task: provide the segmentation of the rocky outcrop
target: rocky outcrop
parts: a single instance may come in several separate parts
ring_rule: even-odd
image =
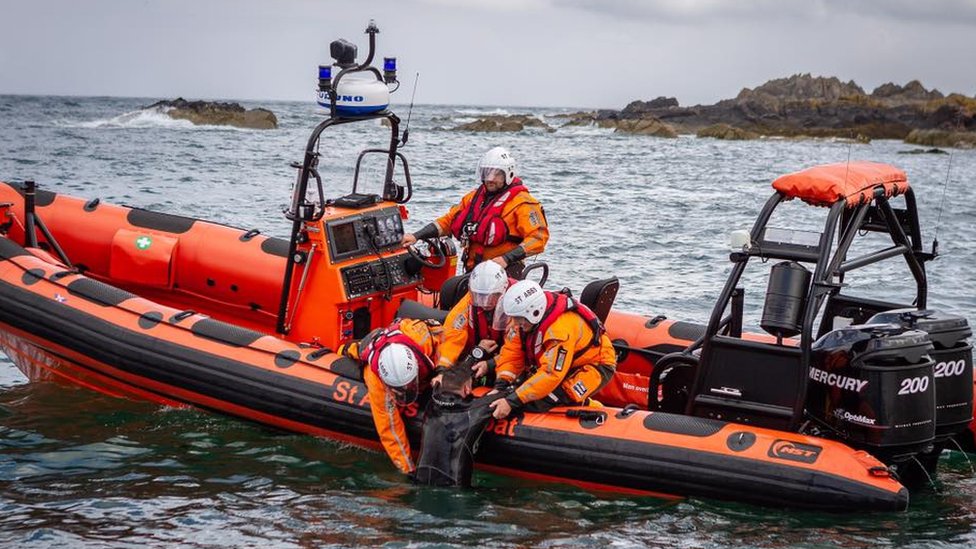
[[[738,103],[751,101],[770,102],[778,104],[807,100],[836,101],[844,97],[864,95],[863,89],[852,81],[844,83],[835,77],[813,77],[809,74],[796,74],[791,77],[771,80],[754,89],[744,88],[734,100]]]
[[[665,97],[661,96],[653,100],[645,102],[643,101],[634,101],[630,103],[621,111],[622,117],[627,118],[638,118],[642,117],[646,114],[659,109],[665,109],[679,106],[677,99],[672,97]]]
[[[456,131],[497,132],[518,132],[522,131],[526,128],[540,128],[547,131],[555,131],[550,126],[535,116],[527,115],[492,115],[452,128]]]
[[[734,127],[728,124],[716,124],[700,129],[697,133],[697,137],[702,138],[712,138],[726,140],[745,140],[756,139],[760,137],[758,133]]]
[[[947,152],[941,149],[937,148],[931,148],[927,149],[914,149],[898,151],[898,154],[918,155],[919,154],[935,154],[939,155],[948,154]]]
[[[615,133],[620,133],[640,135],[647,135],[656,137],[675,138],[679,135],[673,127],[656,118],[646,117],[647,118],[629,119],[623,119],[616,121],[615,128]],[[604,123],[605,127],[609,127],[609,124]]]
[[[649,101],[633,101],[620,111],[596,111],[568,115],[570,125],[595,124],[605,127],[628,128],[641,124],[637,120],[654,119],[680,133],[690,133],[719,138],[748,138],[755,135],[797,137],[825,137],[854,139],[860,142],[868,142],[872,139],[906,139],[913,130],[946,131],[945,139],[960,144],[968,143],[969,134],[976,135],[976,99],[957,94],[945,96],[938,90],[929,90],[916,80],[903,85],[884,84],[868,94],[853,81],[844,82],[836,78],[798,74],[791,77],[771,80],[753,89],[745,88],[735,98],[708,105],[681,107],[675,99],[662,97]]]
[[[225,125],[251,129],[274,129],[278,127],[278,122],[274,113],[267,109],[259,108],[248,110],[236,103],[227,103],[204,101],[187,101],[181,98],[169,101],[160,101],[145,108],[160,110],[175,119],[187,120],[196,125]]]
[[[911,131],[905,139],[906,143],[932,147],[976,148],[976,132],[961,132],[937,130],[923,130],[917,129]]]
[[[944,95],[936,89],[929,91],[917,80],[912,80],[904,86],[899,86],[893,83],[887,83],[878,87],[872,92],[871,96],[891,105],[908,103],[922,101],[930,101],[944,98]]]

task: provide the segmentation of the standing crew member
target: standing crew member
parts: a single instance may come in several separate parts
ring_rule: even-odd
[[[497,262],[485,261],[475,266],[470,275],[467,292],[450,310],[445,321],[437,365],[438,370],[451,369],[462,357],[473,353],[474,363],[471,369],[475,378],[480,378],[494,369],[494,360],[490,358],[502,343],[504,334],[503,327],[493,327],[494,311],[510,283],[507,273]],[[437,375],[433,383],[436,384],[441,375]]]
[[[386,328],[374,330],[360,341],[345,344],[339,349],[340,354],[365,363],[364,379],[368,392],[372,415],[381,443],[396,467],[405,474],[412,474],[416,469],[402,416],[402,410],[418,401],[428,391],[434,366],[431,358],[435,355],[442,329],[436,322],[410,319],[396,321]]]
[[[496,388],[502,389],[505,383],[512,384],[523,375],[528,376],[511,394],[492,403],[494,417],[500,419],[526,406],[532,411],[545,411],[557,405],[577,406],[590,404],[590,397],[609,382],[615,372],[616,358],[612,343],[594,313],[565,293],[546,292],[535,281],[525,280],[512,285],[506,292],[502,301],[503,312],[511,319],[504,343],[497,357]]]
[[[467,194],[443,216],[412,234],[405,234],[402,242],[406,247],[421,239],[450,235],[459,241],[463,250],[462,260],[465,270],[469,271],[482,261],[491,260],[504,267],[513,278],[521,278],[525,258],[543,252],[549,237],[548,227],[542,206],[528,191],[517,175],[515,160],[504,147],[495,147],[487,152],[480,161],[477,169],[478,187]]]

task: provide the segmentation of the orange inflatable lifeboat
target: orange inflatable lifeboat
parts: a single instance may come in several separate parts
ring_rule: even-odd
[[[560,408],[547,413],[526,413],[488,425],[476,462],[492,471],[631,492],[700,496],[828,510],[903,510],[910,493],[896,477],[908,478],[915,463],[930,469],[953,438],[972,437],[972,358],[966,319],[926,309],[925,262],[934,256],[922,250],[914,195],[902,171],[878,163],[816,167],[780,178],[754,226],[730,257],[733,267],[706,326],[612,310],[616,279],[591,282],[579,297],[602,318],[618,352],[618,374],[599,396],[606,408]],[[464,276],[456,277],[457,257],[450,242],[430,241],[428,255],[401,247],[406,204],[413,192],[407,161],[399,151],[400,118],[385,110],[352,115],[335,112],[312,131],[288,212],[293,228],[287,241],[201,220],[40,191],[28,185],[0,184],[0,347],[30,379],[55,379],[115,395],[179,406],[194,406],[283,428],[378,448],[360,365],[333,352],[340,343],[360,337],[402,315],[440,317],[464,288]],[[339,198],[326,198],[317,174],[319,135],[332,125],[387,120],[392,134],[388,148],[363,151],[388,162],[382,195],[354,192]],[[865,265],[900,256],[917,285],[914,306],[844,295],[843,278]],[[761,326],[766,333],[743,333],[742,273],[754,259],[773,260]],[[812,240],[767,226],[774,209],[795,197],[826,209],[825,229]],[[848,258],[853,240],[867,231],[891,236],[892,246]],[[411,438],[420,438],[420,420],[415,416],[408,425]]]

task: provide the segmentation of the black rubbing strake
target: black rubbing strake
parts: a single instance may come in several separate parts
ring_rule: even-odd
[[[94,280],[86,278],[81,278],[68,284],[67,289],[70,294],[103,306],[116,306],[123,302],[136,296],[126,291],[110,285]]]
[[[25,271],[22,276],[22,282],[26,285],[32,285],[44,279],[46,273],[43,269],[36,268]]]
[[[740,452],[752,447],[756,441],[756,436],[753,432],[745,431],[741,431],[730,434],[726,442],[728,448],[733,451]]]
[[[276,366],[280,368],[287,368],[291,366],[300,359],[300,353],[296,350],[285,350],[276,354],[274,361]]]
[[[244,347],[253,343],[265,335],[259,332],[210,318],[206,318],[195,322],[191,328],[191,332],[196,336],[230,345],[236,347]]]
[[[8,238],[4,237],[0,237],[0,259],[6,260],[12,258],[27,255],[31,255],[25,249]]]
[[[643,425],[646,429],[650,430],[691,436],[704,437],[712,436],[721,430],[727,424],[725,422],[704,418],[699,418],[660,412],[651,412],[644,418]]]
[[[168,232],[168,233],[181,234],[187,232],[196,223],[196,219],[186,217],[134,208],[130,210],[127,216],[127,220],[131,225],[142,228]]]
[[[47,206],[53,203],[58,193],[39,189],[35,189],[35,205],[38,207],[42,207]],[[12,187],[22,196],[24,196],[24,191],[21,185],[9,185]]]
[[[268,254],[281,257],[287,257],[288,255],[289,242],[286,240],[278,238],[268,238],[261,242],[261,250]]]
[[[147,330],[153,328],[163,321],[163,313],[156,311],[150,311],[141,315],[138,321],[138,325],[142,328]]]
[[[676,339],[692,341],[696,340],[704,335],[707,327],[704,325],[681,321],[677,321],[667,328],[670,336]]]

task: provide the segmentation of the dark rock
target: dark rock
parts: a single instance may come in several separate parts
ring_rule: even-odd
[[[937,130],[930,129],[926,130],[916,129],[911,131],[905,139],[905,143],[934,147],[976,148],[976,132],[964,132]]]
[[[638,119],[626,119],[617,121],[616,126],[615,133],[619,133],[643,135],[648,135],[657,137],[676,138],[678,135],[674,128],[667,124],[656,118],[642,118]]]
[[[912,149],[908,150],[898,151],[898,154],[913,154],[911,155],[920,154],[948,154],[947,152],[941,149],[937,148],[931,148],[927,149]]]
[[[843,97],[864,95],[863,89],[852,81],[844,83],[835,77],[814,77],[808,74],[796,74],[790,77],[771,80],[752,90],[745,88],[737,95],[736,101],[760,100],[764,101],[773,100],[782,102],[787,101],[798,101],[814,99],[826,101],[835,101]]]
[[[160,101],[144,108],[161,110],[172,118],[187,120],[196,125],[228,125],[238,127],[254,129],[273,129],[278,127],[278,122],[276,117],[270,110],[259,108],[248,110],[239,104],[205,101],[187,101],[182,98]]]
[[[634,101],[628,104],[621,112],[622,118],[641,118],[642,115],[656,109],[663,109],[680,106],[677,99],[672,97],[664,97],[662,96],[650,101]]]
[[[453,128],[454,130],[459,131],[500,132],[518,132],[528,128],[539,128],[549,131],[555,131],[550,126],[535,116],[527,115],[491,115]]]
[[[716,124],[700,129],[697,133],[697,137],[702,138],[711,138],[727,140],[747,140],[756,139],[761,136],[757,133],[732,126],[727,124]]]
[[[855,82],[845,82],[833,77],[815,77],[808,74],[798,74],[788,78],[774,79],[753,89],[743,89],[736,98],[719,101],[715,104],[681,107],[670,101],[634,101],[620,111],[598,111],[592,115],[597,124],[616,128],[620,120],[654,118],[682,133],[699,133],[721,138],[736,136],[729,128],[761,135],[795,137],[799,136],[844,138],[865,142],[875,139],[905,139],[914,129],[961,133],[947,137],[955,143],[966,143],[966,133],[976,135],[976,99],[957,94],[945,97],[937,90],[928,90],[917,80],[902,86],[887,84],[880,86],[869,96]]]
[[[940,99],[944,97],[942,93],[934,89],[931,91],[927,90],[918,80],[912,80],[903,87],[892,83],[887,83],[880,86],[873,91],[871,95],[873,97],[886,100],[890,103],[893,102],[922,102]]]

